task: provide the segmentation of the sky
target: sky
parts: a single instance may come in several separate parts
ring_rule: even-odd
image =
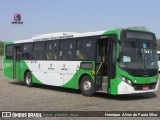
[[[0,41],[13,41],[20,40],[29,39],[33,36],[40,34],[43,34],[57,32],[91,32],[118,28],[122,28],[136,26],[145,26],[151,31],[155,33],[157,38],[160,38],[160,14],[159,16],[160,8],[160,0],[0,0]],[[23,23],[22,25],[11,24],[12,21],[14,21],[13,16],[16,13],[20,13]]]

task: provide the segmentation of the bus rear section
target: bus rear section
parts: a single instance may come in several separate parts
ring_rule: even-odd
[[[4,73],[5,76],[11,79],[14,79],[13,68],[13,56],[14,50],[13,52],[13,47],[12,43],[5,43],[4,48],[4,55],[3,59]]]

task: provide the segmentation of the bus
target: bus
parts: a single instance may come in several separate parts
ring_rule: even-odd
[[[81,91],[84,96],[93,96],[95,92],[99,92],[106,93],[113,95],[127,94],[146,93],[153,92],[157,91],[159,83],[158,76],[157,51],[157,47],[155,34],[151,32],[127,28],[125,29],[116,29],[103,31],[82,33],[64,32],[45,34],[38,35],[31,37],[31,39],[9,42],[5,42],[4,59],[4,75],[11,79],[15,80],[19,80],[25,83],[29,87],[33,86],[33,84],[43,84],[53,86],[57,86],[61,87],[81,90]]]
[[[160,74],[160,51],[157,51],[157,56],[158,54],[157,58],[158,56],[158,65],[159,69],[158,70]]]

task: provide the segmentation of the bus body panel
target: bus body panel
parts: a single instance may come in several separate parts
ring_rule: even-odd
[[[21,64],[21,74],[22,72],[21,80],[24,81],[25,72],[29,70],[32,74],[32,79],[33,83],[44,84],[46,85],[57,86],[70,88],[79,89],[79,80],[81,76],[81,75],[86,74],[92,77],[93,81],[94,79],[94,78],[91,74],[91,70],[86,70],[80,69],[80,63],[83,61],[37,61],[27,60],[23,61],[22,59]],[[94,65],[94,62],[93,63]]]
[[[4,63],[4,75],[11,79],[13,79],[13,60],[2,60],[4,61],[3,65]]]
[[[4,52],[3,61],[3,65],[4,69],[2,70],[5,72],[3,72],[5,76],[11,79],[13,79],[13,60],[6,60],[6,45],[9,45],[14,43],[12,42],[6,42],[4,45]]]

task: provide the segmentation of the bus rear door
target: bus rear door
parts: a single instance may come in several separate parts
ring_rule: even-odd
[[[13,74],[14,78],[15,79],[20,79],[20,67],[21,53],[21,46],[14,46],[14,52],[13,65],[14,63],[13,67],[13,71],[14,75]]]

